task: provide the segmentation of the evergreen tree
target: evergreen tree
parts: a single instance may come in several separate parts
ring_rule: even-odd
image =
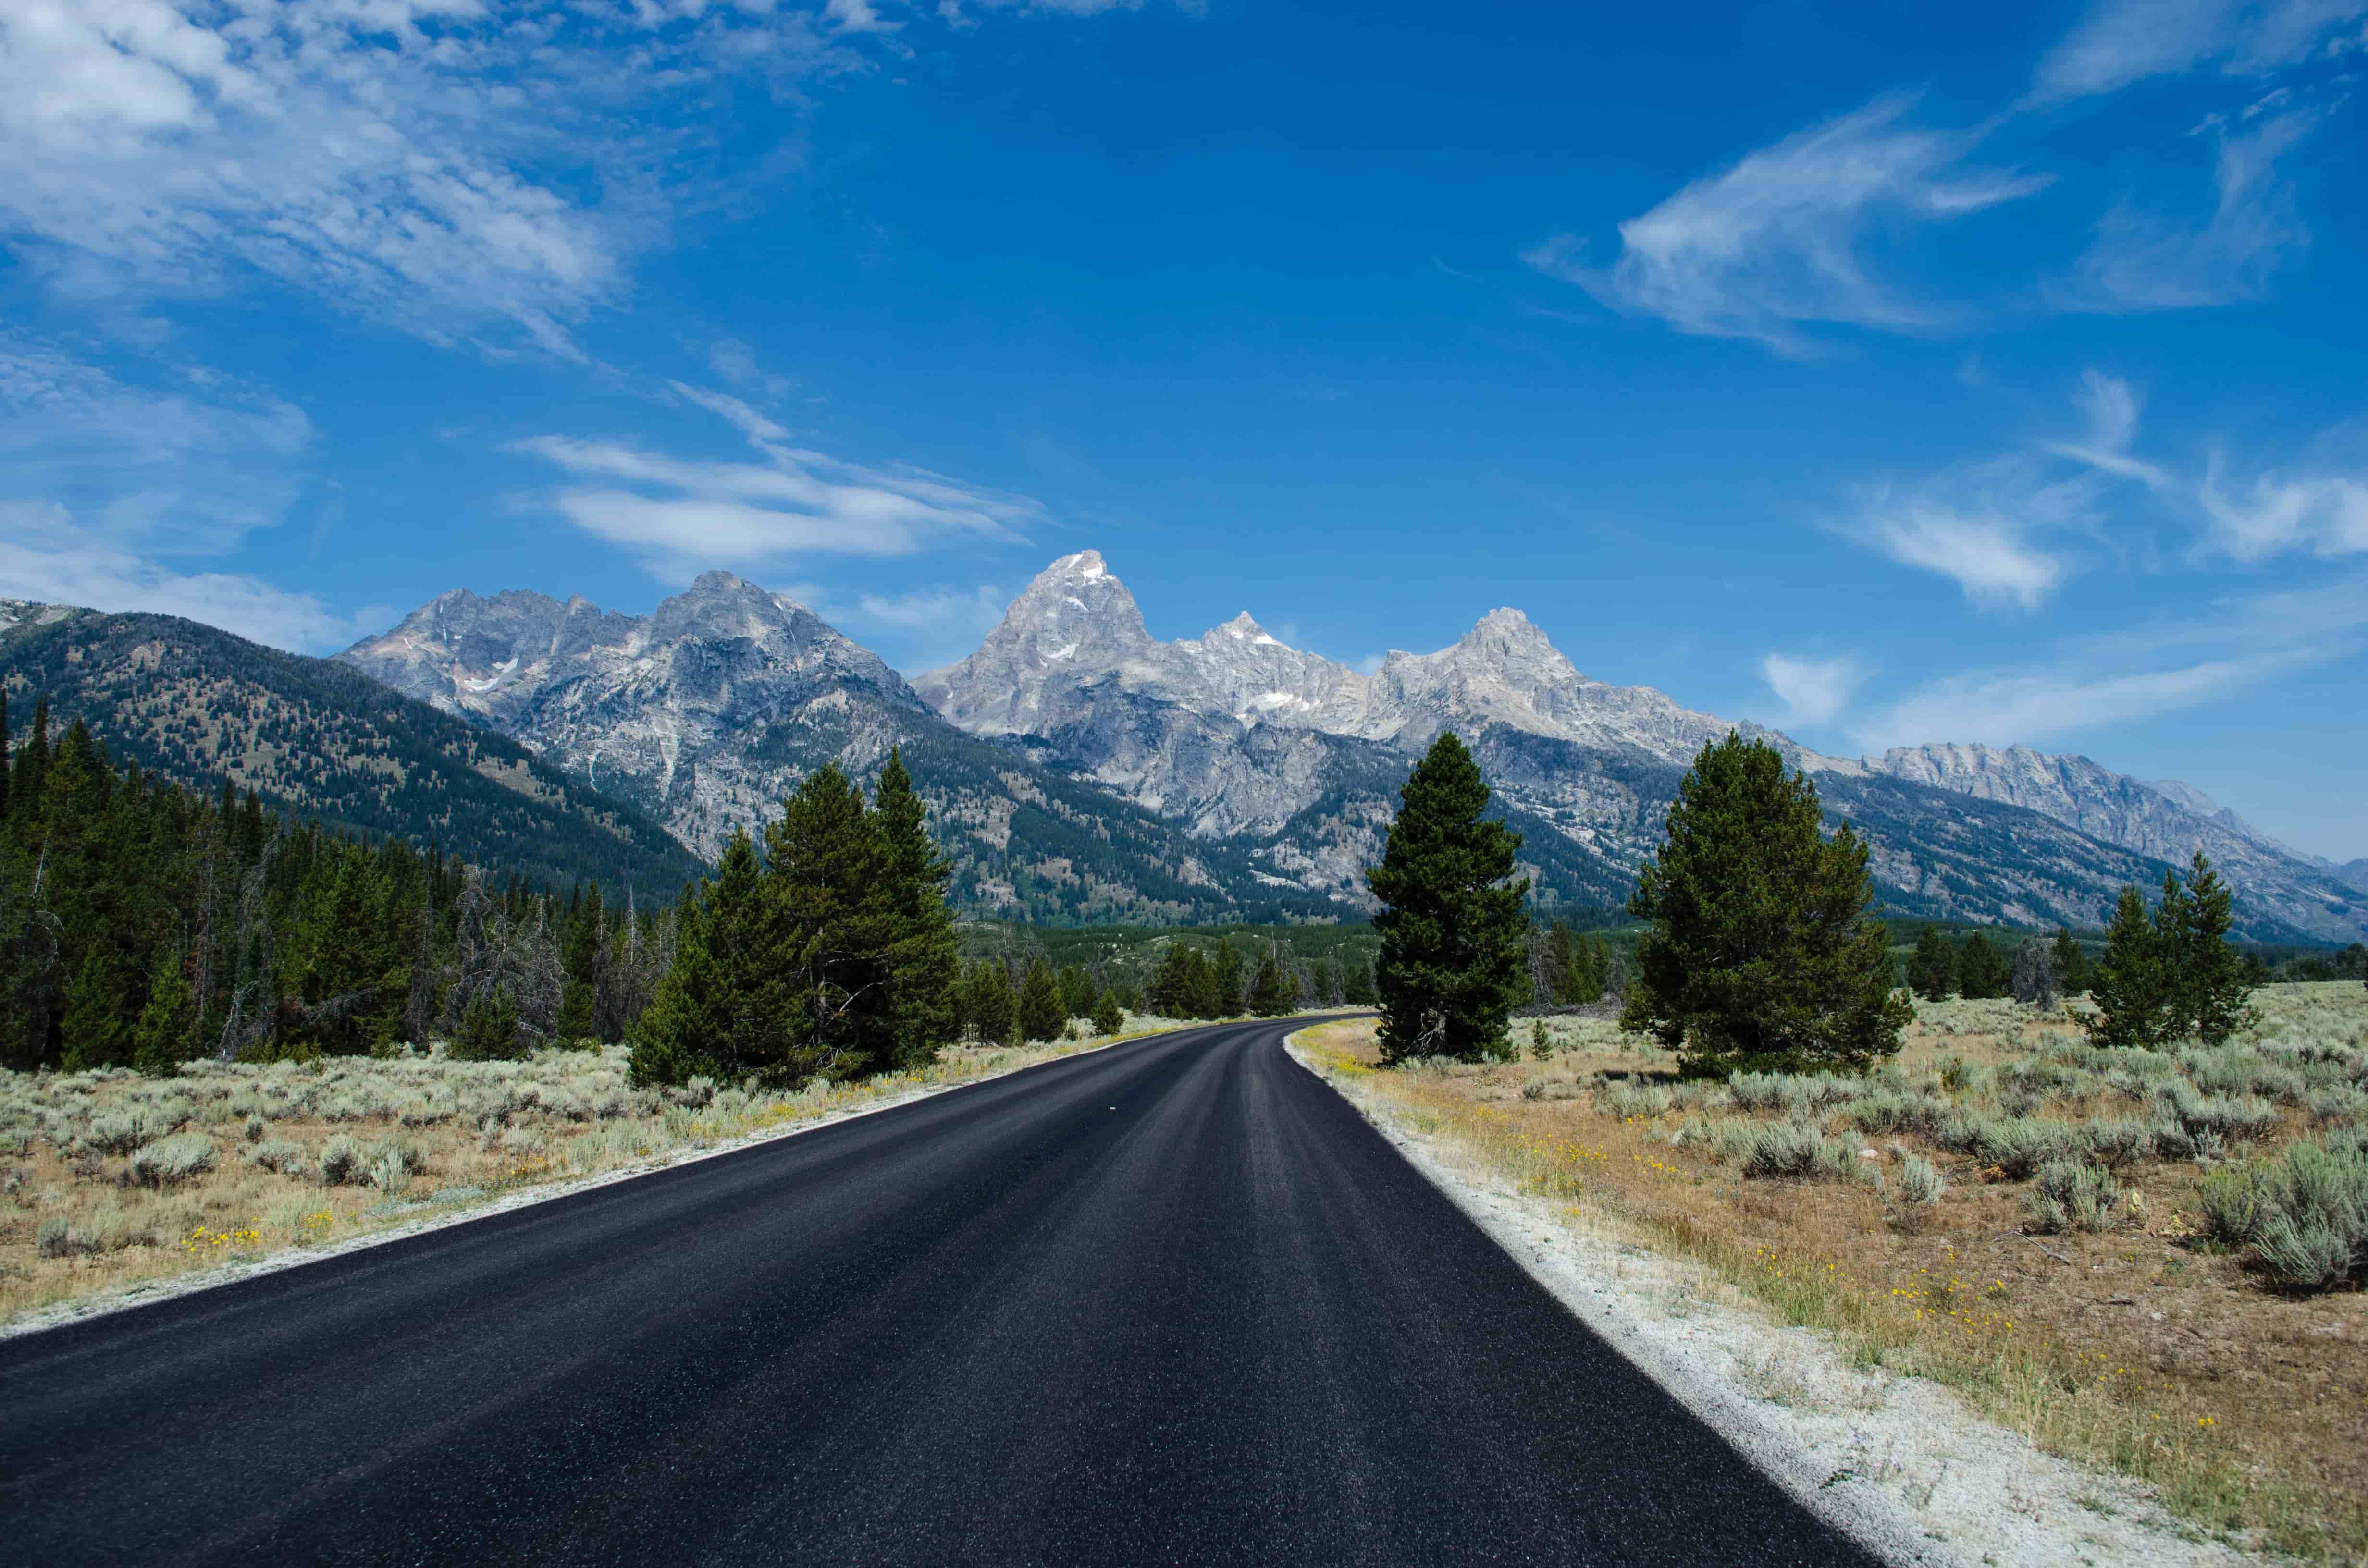
[[[189,1055],[196,1021],[195,997],[185,977],[180,953],[170,954],[151,981],[148,997],[131,1033],[132,1064],[144,1074],[169,1077]]]
[[[1918,997],[1933,1002],[1944,1000],[1957,986],[1957,952],[1936,927],[1929,925],[1923,928],[1907,963],[1907,983]]]
[[[878,831],[887,866],[889,893],[887,960],[894,1064],[907,1069],[936,1061],[939,1049],[959,1035],[959,1009],[954,996],[962,976],[953,913],[947,897],[953,868],[928,835],[926,805],[915,790],[899,749],[893,748],[874,792]]]
[[[1956,957],[1960,993],[1968,999],[1991,999],[2006,996],[2010,977],[2009,963],[1981,931],[1969,934]]]
[[[1506,1050],[1508,1016],[1526,978],[1524,902],[1529,880],[1512,881],[1520,835],[1483,815],[1490,794],[1476,763],[1453,732],[1442,732],[1408,777],[1379,866],[1367,869],[1367,884],[1381,905],[1372,921],[1382,941],[1374,973],[1382,1011],[1379,1043],[1386,1062],[1440,1054],[1467,1061]]]
[[[1572,1005],[1588,1005],[1601,1000],[1606,992],[1611,967],[1611,955],[1608,942],[1599,935],[1591,935],[1576,942],[1574,950],[1577,961],[1568,999]]]
[[[1050,1041],[1060,1038],[1067,1025],[1067,1012],[1061,1000],[1058,984],[1051,967],[1041,960],[1031,962],[1018,996],[1018,1029],[1022,1040],[1030,1042]]]
[[[2090,972],[2090,995],[2095,1010],[2085,1028],[2091,1043],[2103,1047],[2157,1046],[2172,1038],[2169,982],[2157,924],[2149,918],[2143,896],[2133,884],[2121,890],[2103,956]]]
[[[1644,866],[1629,912],[1653,925],[1641,942],[1621,1025],[1680,1051],[1690,1071],[1836,1065],[1861,1069],[1897,1051],[1913,1007],[1896,994],[1886,930],[1868,914],[1873,901],[1865,845],[1847,824],[1827,841],[1816,789],[1804,774],[1787,774],[1781,752],[1732,733],[1702,751],[1673,802],[1660,855]]]
[[[1264,1018],[1280,1017],[1295,1010],[1297,1004],[1296,988],[1273,944],[1269,944],[1267,950],[1260,958],[1251,986],[1248,1006],[1253,1016]]]
[[[2059,989],[2067,996],[2077,996],[2088,991],[2090,983],[2089,966],[2085,952],[2067,926],[2059,926],[2051,949],[2051,960]]]
[[[108,943],[91,944],[66,993],[62,1028],[64,1049],[63,1064],[68,1072],[129,1064],[132,1055],[132,1029],[139,1009],[136,972]]]
[[[1090,1015],[1096,989],[1090,971],[1081,963],[1060,967],[1056,971],[1055,978],[1065,1017],[1069,1018],[1086,1017]]]
[[[895,1060],[896,1009],[890,956],[897,928],[890,903],[891,881],[886,846],[855,784],[835,766],[825,765],[803,780],[785,803],[782,815],[766,827],[765,892],[776,923],[767,933],[780,973],[793,995],[791,1028],[766,1051],[762,1071],[786,1084],[814,1075],[837,1080],[886,1067]]]
[[[1229,937],[1220,939],[1210,971],[1211,995],[1201,1017],[1213,1018],[1238,1016],[1244,1009],[1247,967],[1241,952],[1233,946]]]
[[[747,1073],[786,1086],[812,1058],[793,1052],[808,1023],[803,989],[779,960],[783,947],[780,914],[764,884],[753,842],[745,831],[736,832],[723,856],[716,879],[687,896],[677,916],[677,955],[648,1006],[627,1030],[634,1085],[681,1084],[695,1075],[734,1079]]]
[[[599,891],[596,883],[586,895],[580,887],[571,898],[562,945],[562,962],[564,977],[563,994],[555,1032],[560,1043],[573,1044],[597,1038],[596,1008],[602,978],[602,960],[605,944],[605,918]]]
[[[2233,895],[2199,847],[2194,853],[2185,888],[2183,919],[2170,949],[2170,1001],[2179,1032],[2193,1032],[2207,1044],[2216,1047],[2260,1018],[2248,1001],[2255,983],[2239,953],[2227,939],[2233,926]]]
[[[984,959],[971,966],[964,980],[962,1011],[966,1020],[981,1044],[1016,1044],[1017,997],[1002,962]]]
[[[1107,1037],[1115,1035],[1124,1027],[1124,1013],[1113,991],[1105,988],[1093,1004],[1090,1018],[1091,1026],[1098,1036]]]
[[[1343,985],[1342,1001],[1346,1006],[1369,1007],[1377,1005],[1378,994],[1372,966],[1369,960],[1358,959],[1349,965]]]
[[[519,1012],[515,999],[505,987],[479,996],[461,1012],[460,1028],[450,1044],[450,1053],[459,1060],[484,1061],[522,1058],[529,1054],[519,1027]]]

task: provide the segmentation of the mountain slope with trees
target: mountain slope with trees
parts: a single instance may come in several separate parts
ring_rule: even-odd
[[[0,680],[23,730],[37,702],[47,700],[53,740],[80,720],[114,757],[208,796],[223,786],[256,790],[264,807],[337,831],[400,839],[421,850],[434,842],[450,857],[555,887],[595,879],[619,891],[632,884],[644,902],[668,900],[704,867],[646,813],[567,776],[517,743],[404,697],[342,665],[275,651],[194,621],[148,614],[114,615],[11,601],[0,606]]]

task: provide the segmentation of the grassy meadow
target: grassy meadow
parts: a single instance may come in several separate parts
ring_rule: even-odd
[[[631,1088],[623,1047],[541,1051],[526,1061],[461,1062],[433,1051],[267,1063],[188,1062],[173,1077],[147,1078],[123,1068],[74,1074],[0,1074],[0,1326],[69,1301],[172,1280],[199,1271],[352,1238],[484,1204],[508,1193],[608,1173],[664,1165],[686,1153],[799,1130],[842,1114],[1183,1025],[1133,1015],[1114,1036],[1083,1034],[1041,1046],[951,1046],[933,1066],[784,1093],[760,1093],[698,1079],[677,1089]]]
[[[2194,1529],[2344,1562],[2368,1559],[2368,1295],[2264,1221],[2280,1195],[2357,1203],[2363,1194],[2328,1191],[2311,1151],[2368,1141],[2368,992],[2349,983],[2271,985],[2256,994],[2261,1023],[2220,1050],[2093,1051],[2068,1009],[2040,1012],[2006,1001],[1920,1003],[1901,1056],[1869,1078],[1742,1074],[1726,1082],[1679,1079],[1670,1057],[1602,1016],[1515,1023],[1519,1062],[1379,1067],[1369,1021],[1320,1026],[1298,1037],[1304,1054],[1404,1127],[1450,1142],[1495,1172],[1645,1244],[1691,1258],[1784,1321],[1830,1331],[1861,1365],[1938,1380],[2051,1451],[2117,1469],[2150,1483]]]

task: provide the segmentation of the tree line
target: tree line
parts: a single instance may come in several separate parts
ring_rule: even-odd
[[[1529,882],[1514,876],[1520,835],[1484,815],[1490,793],[1475,762],[1452,732],[1442,733],[1410,775],[1379,864],[1367,871],[1382,947],[1375,965],[1384,1060],[1510,1055],[1509,1010],[1531,995],[1601,992],[1616,958],[1623,1030],[1652,1036],[1694,1074],[1748,1070],[1867,1070],[1897,1052],[1914,1011],[1906,991],[1927,997],[2006,995],[2053,1007],[2061,993],[2089,993],[2085,1029],[2100,1045],[2157,1044],[2192,1035],[2216,1045],[2254,1018],[2246,999],[2261,974],[2232,943],[2233,895],[2199,849],[2184,876],[2168,871],[2153,908],[2135,886],[2123,888],[2103,955],[2093,966],[2068,928],[2005,955],[1981,932],[1956,945],[1927,926],[1901,973],[1876,909],[1865,841],[1846,823],[1827,835],[1816,783],[1769,744],[1733,733],[1702,748],[1679,788],[1657,855],[1643,865],[1628,913],[1647,925],[1630,962],[1595,938],[1591,950],[1559,926],[1543,934],[1521,915]]]
[[[570,1035],[615,1040],[644,1003],[668,961],[671,930],[661,911],[603,905],[598,888],[580,888],[565,901],[393,836],[376,842],[283,818],[226,783],[204,796],[112,761],[79,719],[54,741],[43,702],[20,744],[11,738],[5,696],[0,696],[0,1063],[20,1069],[133,1066],[162,1073],[194,1056],[255,1059],[361,1052],[440,1032],[478,1053],[510,1054]]]

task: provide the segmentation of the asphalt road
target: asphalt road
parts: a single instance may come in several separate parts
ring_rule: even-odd
[[[1290,1025],[1220,1026],[1112,1048],[702,1163],[0,1345],[0,1559],[8,1562],[1682,1563],[1865,1562],[1560,1307],[1280,1044]]]

